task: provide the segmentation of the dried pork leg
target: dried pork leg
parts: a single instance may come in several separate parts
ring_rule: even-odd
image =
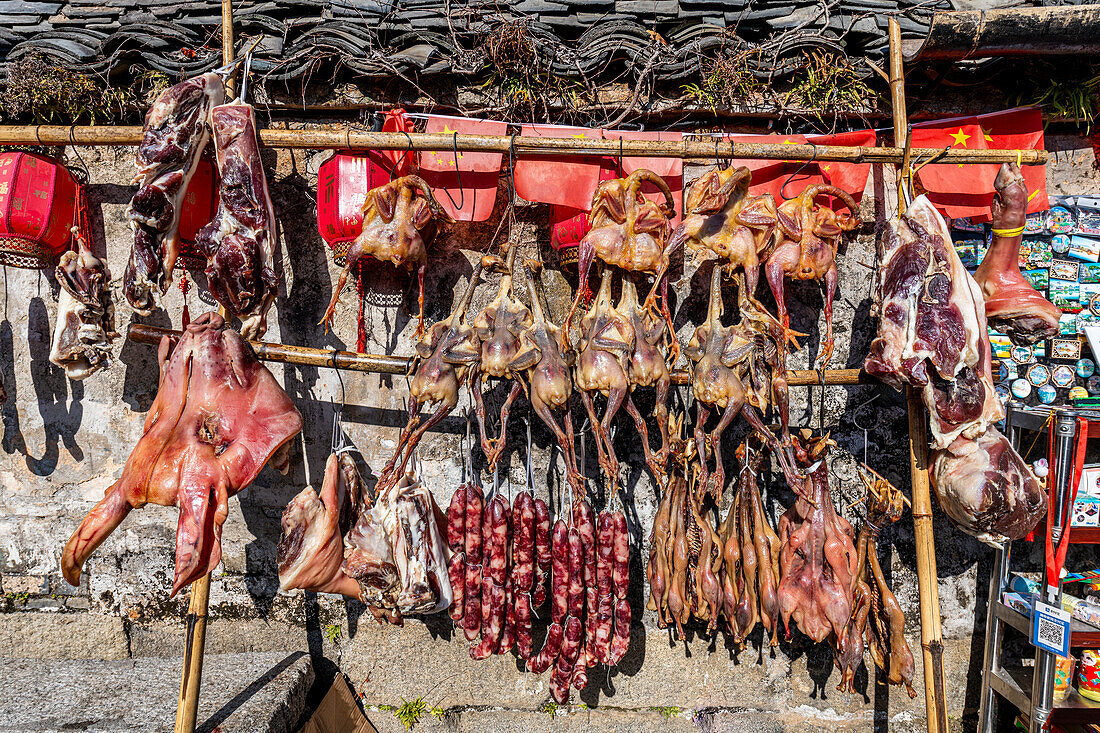
[[[984,299],[976,281],[965,271],[952,245],[945,223],[926,197],[918,197],[899,225],[892,225],[885,236],[877,295],[880,319],[878,331],[864,369],[900,389],[904,384],[918,385],[930,417],[932,449],[931,480],[942,508],[963,530],[987,542],[1021,538],[1035,526],[1046,511],[1042,490],[1031,472],[993,424],[1005,416],[991,381],[991,350],[987,330]]]
[[[963,266],[953,246],[946,223],[925,196],[917,197],[899,224],[892,224],[885,234],[876,292],[880,328],[865,363],[866,371],[900,390],[905,384],[923,388],[923,398],[930,412],[933,446],[945,449],[959,434],[972,439],[1004,416],[988,374],[989,347],[983,299],[980,288]]]
[[[219,563],[221,526],[228,514],[228,498],[246,488],[270,459],[277,468],[287,469],[285,446],[301,429],[302,417],[272,374],[260,363],[250,346],[215,313],[208,313],[191,322],[174,348],[168,336],[161,340],[159,352],[161,375],[158,394],[145,421],[144,433],[129,458],[120,479],[108,489],[103,500],[94,507],[66,544],[61,560],[65,580],[77,586],[84,561],[126,517],[131,509],[150,503],[179,508],[173,593],[210,571]]]
[[[1046,494],[1031,471],[1003,434],[991,427],[975,440],[958,438],[948,448],[931,452],[930,478],[940,506],[960,528],[987,543],[999,544],[1005,540],[1020,539],[1029,533],[1045,515],[1047,504]]]
[[[220,179],[218,208],[213,220],[201,229],[196,238],[196,247],[207,257],[206,274],[211,292],[221,305],[241,320],[241,333],[245,338],[256,339],[263,336],[267,328],[267,313],[276,298],[278,283],[274,268],[274,257],[276,245],[275,216],[261,159],[256,129],[254,108],[244,102],[236,101],[214,107],[210,115]]]
[[[991,209],[993,234],[992,242],[974,276],[984,295],[986,317],[991,327],[1008,335],[1014,343],[1025,345],[1058,336],[1061,310],[1046,299],[1024,278],[1019,268],[1019,252],[1022,241],[1028,202],[1028,191],[1019,167],[1013,163],[1004,163],[1001,167],[994,182],[995,192]]]
[[[172,280],[172,274],[180,247],[179,224],[184,195],[197,167],[203,149],[209,138],[208,120],[211,109],[224,101],[224,85],[219,75],[207,73],[171,87],[160,94],[147,114],[137,155],[138,172],[134,182],[140,185],[127,210],[134,236],[134,243],[123,278],[123,291],[127,300],[138,313],[148,316],[156,306],[156,297],[165,292]]]
[[[111,342],[118,336],[114,328],[114,307],[109,287],[111,277],[106,262],[95,257],[87,243],[79,235],[74,227],[73,234],[78,250],[64,253],[55,271],[61,288],[50,357],[51,362],[64,369],[71,380],[82,380],[99,369],[109,367],[112,361]]]

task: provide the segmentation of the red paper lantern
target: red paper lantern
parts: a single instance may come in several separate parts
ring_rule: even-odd
[[[390,181],[390,175],[369,152],[338,151],[320,166],[318,173],[317,206],[318,230],[323,240],[333,249],[335,262],[342,265],[350,243],[361,233],[363,221],[363,207],[367,192]]]
[[[179,227],[181,242],[179,258],[183,261],[184,266],[193,265],[205,265],[205,257],[196,250],[194,245],[198,231],[213,219],[218,203],[218,195],[215,168],[208,148],[207,152],[202,156],[188,185],[181,208]]]
[[[17,267],[35,269],[52,267],[60,255],[70,245],[71,229],[77,222],[77,199],[80,186],[65,166],[51,159],[25,152],[0,152],[0,263]]]

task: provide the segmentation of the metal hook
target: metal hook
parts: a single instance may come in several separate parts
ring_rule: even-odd
[[[253,46],[245,53],[244,67],[242,72],[240,92],[238,96],[238,102],[245,103],[248,87],[248,83],[252,58]]]

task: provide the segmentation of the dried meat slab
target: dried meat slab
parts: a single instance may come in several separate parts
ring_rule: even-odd
[[[885,234],[876,293],[879,327],[864,366],[867,372],[900,390],[904,385],[919,387],[930,413],[933,447],[945,448],[960,435],[973,439],[1003,417],[1003,410],[995,394],[989,372],[990,352],[982,293],[956,254],[946,224],[926,197],[917,198],[898,224],[891,226]]]
[[[134,509],[149,503],[179,508],[173,593],[212,570],[221,559],[220,531],[228,513],[228,499],[249,486],[266,463],[285,471],[289,441],[302,429],[302,417],[272,374],[258,360],[250,346],[215,313],[207,313],[188,326],[175,348],[167,337],[160,344],[161,377],[158,394],[145,421],[144,433],[129,458],[120,479],[108,489],[104,498],[90,512],[66,544],[62,557],[62,569],[67,582],[78,584],[83,563]]]
[[[217,74],[207,73],[171,87],[162,92],[147,114],[137,155],[138,173],[134,181],[140,185],[126,212],[135,238],[123,279],[123,292],[130,305],[142,315],[149,315],[156,307],[156,298],[167,290],[180,248],[179,224],[185,193],[198,165],[201,154],[209,139],[208,119],[211,109],[224,101],[224,84]]]
[[[278,280],[273,266],[276,242],[275,217],[261,160],[253,106],[237,101],[212,108],[210,116],[220,177],[219,204],[214,219],[200,230],[195,245],[207,257],[206,273],[211,293],[231,314],[241,319],[241,333],[247,339],[261,338],[267,330],[266,315],[277,295]]]

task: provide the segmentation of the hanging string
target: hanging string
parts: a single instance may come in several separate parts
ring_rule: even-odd
[[[459,201],[455,202],[450,190],[444,187],[443,192],[455,207],[457,211],[464,207],[464,189],[461,176],[461,171],[459,163],[459,154],[457,146],[457,132],[453,132],[452,149],[459,192]]]
[[[793,178],[798,175],[808,166],[815,163],[817,152],[817,146],[811,141],[807,141],[813,150],[811,160],[802,162],[798,168],[788,176],[780,188],[780,194],[781,198],[786,199],[793,198],[786,195],[786,188]]]

